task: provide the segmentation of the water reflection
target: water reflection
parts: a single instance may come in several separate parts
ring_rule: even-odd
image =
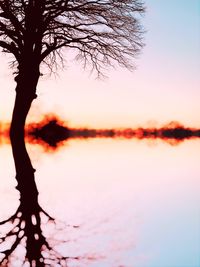
[[[5,220],[0,222],[0,226],[11,226],[5,235],[0,237],[1,248],[3,248],[0,252],[4,255],[0,262],[1,266],[8,266],[9,263],[12,263],[12,257],[18,247],[23,246],[26,250],[24,259],[19,266],[23,266],[27,261],[31,267],[56,266],[67,266],[67,262],[69,259],[78,260],[80,257],[64,257],[51,245],[52,239],[50,243],[44,235],[41,228],[42,220],[46,222],[45,224],[52,223],[50,222],[56,223],[54,219],[42,209],[38,202],[38,192],[35,181],[34,173],[24,173],[24,177],[19,177],[19,175],[16,176],[18,183],[17,188],[20,193],[20,204],[16,212],[9,218]],[[25,183],[21,181],[28,181]]]
[[[23,267],[23,258],[26,253],[25,248],[27,240],[24,222],[20,225],[20,220],[25,221],[26,216],[33,227],[40,219],[40,225],[34,238],[38,239],[38,230],[52,249],[60,253],[56,257],[53,251],[51,256],[55,262],[48,265],[56,267],[56,261],[65,256],[64,266],[117,267],[121,266],[132,267],[153,267],[157,266],[176,267],[182,266],[193,267],[199,266],[199,162],[199,140],[186,141],[180,146],[172,147],[161,143],[153,148],[145,144],[126,140],[117,141],[110,139],[90,139],[86,142],[80,142],[76,139],[68,138],[68,145],[58,152],[50,155],[42,153],[38,146],[30,145],[29,149],[33,164],[37,169],[36,181],[40,194],[38,205],[38,194],[34,178],[34,173],[28,173],[24,176],[16,176],[18,183],[17,187],[20,193],[20,201],[19,208],[35,216],[24,215],[18,209],[15,213],[10,207],[13,202],[2,204],[1,214],[3,209],[7,209],[13,216],[1,224],[0,229],[4,228],[5,234],[2,238],[1,250],[10,250],[16,239],[24,236],[13,253],[16,257],[9,256],[8,262],[4,261],[4,266]],[[45,211],[57,218],[72,225],[82,225],[77,229],[63,228],[59,236],[60,248],[57,242],[52,240],[53,236],[45,231],[47,226],[48,230],[55,222]],[[10,172],[0,169],[3,184],[9,183]],[[1,147],[0,155],[8,167],[4,152],[10,150],[9,146]],[[44,244],[41,251],[42,256],[48,258],[50,254],[48,247]],[[6,199],[6,193],[2,184],[1,189],[1,199]],[[20,184],[21,180],[27,181],[25,192]],[[9,264],[12,260],[16,261],[17,257],[22,261],[18,264]],[[37,158],[36,150],[41,159]],[[63,244],[63,239],[69,242]],[[29,202],[31,207],[26,207]],[[36,263],[33,259],[32,266]],[[26,262],[25,266],[31,266]],[[9,196],[13,194],[10,190]],[[0,216],[6,218],[5,214]],[[8,188],[13,187],[7,184]],[[60,262],[57,266],[62,266]],[[32,187],[34,192],[30,191]]]
[[[151,140],[161,140],[166,142],[172,145],[177,145],[181,143],[186,140],[196,139],[200,138],[200,129],[195,128],[187,127],[177,122],[173,121],[159,128],[155,127],[140,127],[136,128],[114,129],[102,129],[80,128],[69,128],[64,121],[55,115],[47,116],[49,115],[45,116],[41,122],[29,124],[26,129],[26,141],[32,144],[39,144],[44,147],[46,151],[52,151],[56,150],[61,147],[70,139],[106,138],[123,139]],[[8,133],[7,129],[8,125],[1,126],[0,136],[0,143],[8,143]]]
[[[30,267],[59,266],[68,266],[67,262],[69,259],[78,260],[78,257],[67,257],[63,256],[56,250],[56,246],[52,245],[52,240],[48,241],[42,231],[41,224],[42,218],[46,217],[46,225],[50,222],[55,222],[53,218],[46,212],[42,209],[38,202],[38,190],[35,181],[35,171],[26,148],[24,137],[24,131],[18,125],[18,121],[12,120],[10,131],[10,137],[13,157],[15,165],[17,186],[16,187],[20,194],[20,204],[16,212],[9,218],[0,222],[0,226],[4,227],[4,226],[8,225],[8,230],[5,230],[5,234],[0,237],[0,251],[3,256],[0,262],[1,266],[14,266],[15,260],[13,260],[13,256],[20,258],[15,255],[17,249],[19,249],[17,254],[21,254],[22,246],[25,250],[25,255],[19,266],[23,266],[28,262]],[[8,131],[2,132],[8,134]]]

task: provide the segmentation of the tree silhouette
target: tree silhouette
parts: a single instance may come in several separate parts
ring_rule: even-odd
[[[16,93],[16,99],[12,118],[10,134],[14,157],[17,173],[23,172],[24,164],[30,170],[34,171],[26,152],[24,148],[19,159],[19,150],[17,146],[21,145],[25,146],[24,141],[24,127],[27,115],[31,106],[32,101],[37,97],[36,92],[37,83],[41,74],[40,71],[41,63],[45,63],[52,70],[54,66],[58,64],[59,60],[63,62],[62,52],[64,48],[77,51],[76,58],[82,60],[85,66],[90,65],[92,69],[96,71],[98,75],[102,74],[102,67],[112,65],[115,61],[120,65],[127,68],[133,68],[131,58],[136,56],[143,45],[142,40],[142,29],[138,16],[144,12],[144,4],[139,0],[78,0],[0,0],[0,45],[3,49],[3,52],[10,53],[14,56],[12,65],[15,69]]]
[[[64,64],[64,57],[62,53],[67,49],[74,52],[77,59],[83,61],[83,67],[90,66],[100,77],[104,72],[104,67],[113,66],[115,61],[121,66],[129,69],[133,68],[132,58],[136,57],[143,45],[142,39],[143,31],[140,24],[139,15],[144,14],[144,3],[140,0],[28,0],[0,0],[0,46],[3,52],[11,54],[13,57],[11,64],[14,70],[16,84],[16,96],[12,118],[10,132],[10,136],[16,171],[16,178],[18,182],[17,188],[20,192],[21,196],[21,200],[26,195],[26,200],[32,197],[32,202],[25,206],[23,200],[20,208],[23,216],[23,211],[24,207],[29,214],[27,220],[32,216],[39,220],[38,213],[40,209],[33,200],[37,194],[26,194],[36,190],[34,183],[34,169],[26,149],[24,138],[24,130],[26,118],[33,100],[37,97],[36,92],[36,88],[41,74],[40,70],[43,63],[52,71],[60,64]],[[15,243],[9,252],[4,252],[6,258],[15,248],[18,243]],[[16,213],[10,220],[15,220]],[[32,208],[31,203],[35,203]],[[33,254],[38,252],[31,251]],[[30,235],[33,239],[36,237]]]
[[[11,135],[11,143],[24,143],[24,127],[26,118],[33,100],[37,97],[36,92],[36,88],[40,75],[40,69],[41,63],[46,63],[48,67],[52,70],[54,66],[58,64],[59,59],[63,62],[62,52],[63,48],[73,49],[77,52],[76,57],[84,62],[84,66],[90,65],[96,71],[99,76],[102,72],[102,68],[107,65],[112,65],[114,61],[118,62],[121,66],[128,68],[132,68],[131,58],[136,56],[142,47],[142,28],[139,22],[138,15],[144,13],[144,4],[139,0],[128,0],[124,1],[118,0],[83,0],[79,1],[69,0],[0,0],[0,45],[3,49],[3,52],[10,53],[14,56],[12,65],[15,69],[16,93],[16,97],[11,126],[10,137]],[[14,145],[13,152],[16,168],[19,169],[20,165],[24,165],[26,158],[25,154],[20,160],[22,164],[18,161]],[[28,161],[26,166],[30,165],[30,161]]]

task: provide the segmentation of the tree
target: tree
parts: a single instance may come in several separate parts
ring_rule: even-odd
[[[77,50],[76,58],[81,60],[86,67],[88,64],[96,71],[98,75],[102,74],[102,68],[106,65],[111,65],[115,62],[124,67],[128,68],[132,68],[131,58],[136,56],[142,47],[142,28],[139,22],[139,15],[144,12],[144,4],[139,0],[127,0],[123,1],[119,0],[0,0],[0,45],[3,49],[3,52],[10,53],[14,56],[13,67],[15,67],[16,97],[11,126],[10,137],[11,135],[11,143],[24,143],[24,131],[25,121],[32,102],[37,97],[36,92],[37,85],[40,75],[40,69],[41,63],[45,63],[52,71],[53,66],[58,64],[59,59],[63,62],[62,52],[64,48]],[[17,172],[23,169],[24,163],[29,164],[31,169],[32,167],[27,157],[26,153],[22,154],[19,162],[15,150],[15,144],[13,151]]]
[[[19,191],[25,188],[30,192],[30,185],[34,179],[34,169],[32,165],[25,146],[24,133],[25,121],[33,100],[37,97],[36,92],[38,81],[41,75],[40,70],[42,64],[46,64],[50,71],[60,63],[64,64],[62,53],[67,49],[73,50],[76,54],[76,59],[81,60],[85,68],[88,64],[92,70],[96,71],[98,76],[102,75],[104,66],[113,66],[115,61],[121,66],[130,69],[133,67],[131,59],[137,56],[143,46],[142,39],[143,32],[138,16],[144,13],[144,3],[140,0],[29,0],[0,0],[0,46],[5,53],[9,53],[13,55],[12,66],[14,70],[16,84],[16,98],[11,122],[10,135],[11,142],[16,171],[17,187]],[[29,208],[26,201],[27,208]]]

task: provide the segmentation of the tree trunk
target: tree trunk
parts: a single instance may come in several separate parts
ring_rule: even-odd
[[[13,224],[18,222],[8,234],[7,239],[11,235],[16,236],[16,238],[11,246],[11,248],[4,251],[4,257],[0,264],[4,262],[9,264],[10,256],[21,243],[23,238],[26,238],[26,247],[25,261],[29,262],[30,266],[45,267],[45,262],[40,260],[44,258],[41,252],[45,249],[51,251],[51,248],[42,233],[41,226],[41,212],[50,220],[54,220],[38,205],[38,190],[35,181],[34,172],[35,172],[25,146],[25,122],[33,100],[36,96],[36,88],[39,77],[39,74],[35,76],[31,74],[24,77],[24,73],[18,76],[16,90],[16,96],[10,130],[10,136],[12,148],[16,171],[17,188],[20,194],[20,204],[15,214],[5,221],[0,223],[1,224],[9,222]],[[22,227],[22,223],[24,223],[24,227]],[[19,234],[23,232],[22,236]]]
[[[41,220],[40,216],[42,212],[49,220],[54,220],[38,205],[38,192],[34,175],[35,170],[32,165],[25,144],[25,122],[33,100],[36,98],[36,88],[39,77],[39,70],[37,73],[34,68],[32,73],[29,68],[29,73],[24,72],[17,77],[16,96],[10,130],[10,136],[16,171],[17,188],[20,194],[20,205],[16,213],[4,222],[19,220],[18,225],[13,227],[13,235],[17,235],[12,247],[4,252],[5,256],[0,264],[3,262],[9,263],[9,257],[21,242],[22,238],[26,237],[26,252],[25,257],[31,266],[45,267],[45,262],[40,260],[44,258],[41,252],[45,249],[51,253],[51,248],[42,233],[41,226]],[[22,229],[22,221],[26,225]],[[21,232],[23,232],[23,237],[19,236]],[[15,228],[18,228],[18,232],[16,232]]]
[[[10,132],[10,136],[12,148],[16,171],[16,178],[18,183],[17,188],[20,193],[20,204],[15,214],[8,219],[0,223],[2,225],[9,222],[13,225],[13,229],[9,230],[8,234],[4,238],[5,242],[11,236],[15,236],[16,238],[12,244],[10,249],[3,250],[4,258],[0,261],[0,265],[5,262],[4,266],[8,266],[10,262],[11,256],[20,243],[23,246],[22,239],[26,238],[26,247],[25,262],[28,262],[30,266],[42,267],[46,266],[46,261],[50,262],[48,266],[67,266],[67,261],[70,257],[64,257],[57,252],[48,242],[45,236],[43,235],[41,227],[41,215],[46,217],[50,222],[55,220],[47,214],[40,206],[38,202],[38,192],[35,181],[34,172],[35,172],[25,146],[25,126],[26,118],[30,109],[32,102],[36,96],[36,88],[39,77],[39,71],[34,72],[27,68],[28,73],[23,72],[17,76],[16,98],[12,118]],[[31,70],[37,70],[36,68]],[[46,255],[43,254],[44,251]]]
[[[25,144],[25,122],[33,100],[36,98],[36,88],[39,77],[39,72],[35,67],[34,72],[27,68],[27,70],[17,76],[16,96],[12,118],[10,130],[10,137],[15,165],[16,171],[16,178],[18,182],[17,189],[31,191],[26,188],[32,188],[33,192],[37,190],[35,186],[34,177],[34,173],[35,171],[31,163],[31,161],[27,152]]]

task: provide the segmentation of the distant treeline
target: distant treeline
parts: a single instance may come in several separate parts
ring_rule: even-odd
[[[63,141],[64,142],[69,139],[76,139],[99,138],[118,138],[130,139],[134,138],[139,140],[146,139],[158,139],[163,140],[173,145],[179,144],[181,142],[189,139],[200,138],[200,129],[186,127],[176,122],[172,122],[160,128],[152,127],[142,128],[144,127],[133,128],[111,129],[102,129],[80,128],[71,128],[66,125],[62,120],[55,116],[45,116],[41,122],[29,124],[26,129],[26,138],[28,142],[33,143],[41,144],[47,148],[55,149],[63,145]],[[8,124],[0,124],[0,144],[3,143],[9,142],[9,128]]]

